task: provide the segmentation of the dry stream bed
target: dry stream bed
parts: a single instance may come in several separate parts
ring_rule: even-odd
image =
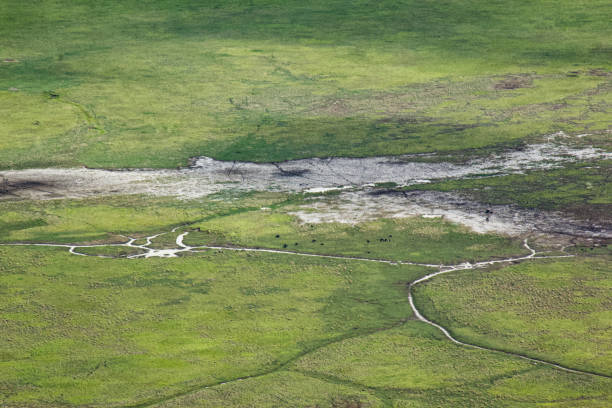
[[[112,171],[82,168],[62,169],[53,168],[0,171],[4,179],[4,191],[0,198],[26,198],[33,199],[78,198],[114,194],[149,194],[157,196],[172,196],[184,199],[198,198],[228,189],[266,191],[307,192],[322,192],[333,189],[366,187],[381,183],[392,183],[403,186],[445,179],[454,179],[482,175],[512,174],[534,169],[545,169],[557,167],[563,163],[612,158],[612,154],[592,147],[572,147],[560,144],[545,143],[530,145],[521,150],[514,150],[471,160],[464,164],[457,164],[446,162],[424,162],[411,155],[387,157],[306,159],[275,163],[229,162],[216,160],[206,157],[197,158],[189,168],[174,170],[146,170],[136,169]]]
[[[441,217],[464,225],[476,231],[518,235],[533,232],[555,233],[590,238],[612,238],[609,225],[596,225],[557,213],[527,210],[508,205],[486,206],[455,194],[417,191],[408,193],[382,192],[372,187],[385,183],[398,187],[448,179],[521,173],[528,170],[556,168],[565,163],[612,158],[612,154],[592,147],[577,147],[549,142],[530,145],[520,150],[512,150],[468,161],[463,164],[444,162],[424,162],[411,155],[389,157],[306,159],[275,163],[228,162],[203,157],[195,159],[191,167],[177,170],[103,170],[82,168],[9,170],[0,172],[0,199],[33,199],[37,200],[92,197],[110,195],[140,194],[175,197],[179,199],[195,199],[223,191],[274,191],[304,193],[321,193],[331,190],[348,190],[338,196],[330,197],[315,197],[293,214],[306,223],[330,222],[355,223],[381,217],[393,218],[412,216]]]

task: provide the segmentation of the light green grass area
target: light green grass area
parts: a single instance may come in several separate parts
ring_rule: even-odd
[[[57,249],[0,247],[1,328],[2,358],[0,364],[1,404],[34,406],[89,405],[105,406],[138,403],[245,376],[273,371],[302,354],[328,343],[397,325],[412,315],[406,299],[406,283],[424,273],[423,268],[331,260],[299,259],[284,255],[207,253],[175,259],[121,260],[74,256]]]
[[[173,259],[113,260],[73,256],[54,248],[0,248],[2,355],[0,362],[1,403],[5,406],[42,406],[279,407],[482,407],[604,407],[612,401],[612,380],[563,372],[498,353],[464,348],[450,343],[438,330],[419,322],[405,322],[412,316],[406,298],[406,284],[427,272],[422,268],[326,259],[297,259],[291,255],[219,253],[215,251]]]
[[[353,226],[339,223],[301,224],[295,217],[287,214],[290,210],[283,208],[272,211],[252,211],[213,219],[189,226],[201,230],[192,232],[183,241],[190,245],[231,245],[272,248],[292,251],[396,260],[407,260],[415,262],[452,263],[497,257],[504,257],[526,253],[519,240],[492,235],[474,233],[465,228],[440,219],[430,219],[419,217],[400,219],[382,219]]]
[[[0,242],[105,243],[127,241],[126,236],[139,237],[165,232],[153,241],[152,248],[174,248],[177,234],[185,229],[191,231],[183,242],[191,246],[208,245],[248,246],[321,254],[448,264],[525,254],[520,240],[488,234],[476,234],[463,227],[442,220],[417,217],[402,219],[386,219],[353,225],[336,223],[318,224],[302,224],[290,214],[303,199],[300,195],[292,196],[273,193],[239,194],[232,199],[224,196],[191,201],[181,201],[130,196],[77,200],[60,200],[36,202],[0,202]],[[182,226],[178,233],[170,233],[170,228]]]
[[[466,407],[605,406],[611,402],[609,381],[588,376],[563,373],[505,355],[456,347],[433,328],[413,321],[407,297],[407,284],[433,269],[349,260],[211,250],[170,259],[107,259],[70,255],[65,248],[0,246],[0,385],[0,405],[11,407],[96,406],[274,407],[278,406],[352,408],[361,407]],[[187,244],[245,245],[318,253],[445,263],[494,258],[525,253],[519,241],[487,234],[476,234],[442,220],[414,218],[373,221],[352,226],[343,224],[300,224],[289,214],[302,204],[302,197],[268,193],[250,194],[223,194],[206,199],[183,202],[134,196],[36,202],[1,202],[0,233],[5,241],[60,242],[110,242],[126,240],[120,234],[141,237],[185,224]],[[517,351],[595,371],[610,363],[605,356],[595,361],[591,347],[605,340],[606,298],[605,251],[577,261],[542,262],[503,268],[499,272],[467,271],[435,278],[430,284],[417,287],[416,300],[427,316],[434,316],[427,291],[449,279],[465,279],[464,286],[444,286],[433,294],[452,304],[451,311],[434,308],[452,329],[457,314],[466,314],[459,301],[483,305],[472,334],[474,342],[513,349],[506,341],[528,333],[533,341],[516,346]],[[503,313],[520,315],[516,304],[502,297],[518,289],[526,298],[552,310],[530,307],[529,321],[518,326],[519,318],[508,319],[504,332],[497,326]],[[78,248],[91,255],[126,256],[125,247]],[[154,239],[154,248],[175,247],[176,232]],[[491,278],[528,275],[515,285],[490,283]],[[543,341],[537,328],[549,330]],[[486,314],[498,304],[504,310]],[[554,309],[554,302],[563,300],[562,307]],[[545,279],[537,274],[548,267]],[[495,327],[483,334],[477,329]]]
[[[262,407],[286,406],[307,407],[463,407],[604,407],[612,403],[611,380],[562,372],[496,353],[465,348],[451,344],[435,329],[422,323],[408,322],[400,327],[364,336],[348,339],[322,348],[299,359],[285,371],[276,374],[224,385],[193,393],[159,405],[159,407],[241,407],[245,406]],[[317,395],[311,395],[312,384],[317,384],[323,392]],[[332,385],[338,391],[330,396],[328,390]],[[342,399],[337,397],[337,393],[343,393]],[[299,389],[299,398],[294,397]]]
[[[530,363],[515,358],[457,346],[445,340],[443,334],[434,328],[419,322],[412,322],[402,327],[361,338],[352,339],[331,345],[297,361],[294,369],[308,373],[326,374],[332,377],[377,388],[421,390],[448,388],[467,382],[480,382],[487,378],[511,376],[518,372],[527,371],[533,368]],[[456,365],[461,360],[461,369]]]
[[[206,154],[217,158],[265,161],[317,156],[358,156],[471,149],[511,144],[561,130],[571,133],[599,132],[609,127],[612,11],[607,1],[503,1],[467,0],[422,1],[410,0],[359,1],[337,0],[307,2],[269,0],[188,2],[183,0],[151,1],[87,1],[47,0],[30,4],[14,0],[5,0],[0,15],[0,168],[79,165],[98,167],[172,167],[186,164],[189,157]]]
[[[321,407],[346,408],[381,408],[385,406],[383,400],[367,390],[348,385],[340,384],[306,376],[296,372],[283,370],[276,373],[229,384],[217,386],[210,389],[195,392],[185,396],[155,405],[160,408],[181,407],[249,407],[265,408],[294,407],[304,408]]]
[[[0,242],[42,242],[67,243],[126,242],[126,235],[137,237],[168,231],[174,227],[195,222],[210,217],[257,209],[264,205],[273,206],[282,202],[288,197],[284,194],[268,193],[249,193],[239,194],[223,193],[200,200],[184,201],[170,199],[139,196],[104,197],[78,200],[20,201],[0,201]]]
[[[609,308],[612,301],[612,281],[610,275],[609,258],[577,258],[566,260],[536,261],[490,271],[468,271],[441,276],[414,288],[415,300],[424,315],[448,328],[457,338],[467,342],[524,354],[584,370],[612,375],[612,351],[610,347],[612,313]]]

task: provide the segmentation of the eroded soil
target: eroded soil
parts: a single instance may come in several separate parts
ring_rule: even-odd
[[[182,199],[195,199],[227,189],[264,191],[317,192],[345,187],[362,187],[382,183],[391,183],[402,186],[450,178],[459,178],[477,175],[508,174],[527,170],[552,168],[568,162],[612,158],[612,154],[591,147],[575,148],[560,144],[547,143],[531,145],[524,149],[510,151],[472,160],[463,165],[445,162],[429,163],[415,161],[413,156],[357,158],[306,159],[276,163],[226,162],[204,157],[196,159],[191,167],[177,170],[135,170],[111,171],[82,168],[10,170],[1,172],[0,199],[20,198],[37,199],[77,198],[116,194],[149,194],[157,196],[172,196]]]
[[[592,147],[575,147],[551,142],[471,160],[463,164],[415,161],[415,156],[360,158],[307,159],[276,163],[227,162],[204,157],[194,160],[192,167],[175,170],[134,170],[112,171],[82,168],[66,169],[32,169],[1,172],[0,199],[42,199],[75,198],[120,194],[147,194],[157,196],[170,196],[182,199],[195,199],[225,190],[252,191],[317,192],[336,189],[349,189],[338,196],[316,197],[293,213],[304,223],[336,222],[353,224],[382,217],[392,218],[416,216],[441,217],[466,226],[477,232],[484,233],[490,232],[517,236],[539,232],[597,239],[612,239],[612,227],[608,217],[586,220],[560,213],[528,210],[508,205],[488,206],[455,194],[434,192],[403,192],[375,189],[377,185],[403,186],[439,180],[484,175],[519,173],[526,170],[552,168],[570,162],[612,158],[612,154]]]
[[[344,192],[338,195],[314,198],[290,214],[297,216],[301,222],[310,224],[332,222],[355,224],[380,218],[403,218],[414,216],[441,218],[463,225],[478,233],[495,233],[515,236],[536,233],[559,234],[578,237],[601,238],[607,239],[612,238],[612,225],[608,222],[593,223],[576,218],[572,218],[564,213],[529,210],[509,205],[488,205],[470,200],[458,194],[432,191],[420,191],[402,192],[390,190],[367,190]]]

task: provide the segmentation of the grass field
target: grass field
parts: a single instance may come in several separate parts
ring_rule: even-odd
[[[17,242],[93,243],[126,242],[125,235],[140,237],[168,231],[174,227],[199,221],[207,218],[244,211],[254,211],[265,205],[272,206],[279,204],[287,199],[287,195],[271,193],[260,193],[228,194],[224,193],[204,200],[186,201],[138,196],[105,197],[77,200],[21,201],[0,201],[0,242]]]
[[[509,373],[505,376],[491,377],[458,387],[430,390],[379,389],[348,382],[322,375],[312,374],[307,375],[297,374],[293,371],[283,371],[276,374],[221,386],[195,393],[175,401],[156,405],[156,407],[263,407],[267,408],[283,406],[301,407],[368,408],[388,407],[409,408],[457,407],[462,408],[495,408],[500,407],[519,408],[537,407],[572,408],[579,407],[604,408],[610,405],[610,398],[607,389],[609,382],[601,380],[572,378],[546,369],[527,369],[530,371]]]
[[[196,392],[155,406],[164,407],[266,407],[289,406],[301,407],[328,406],[336,408],[388,407],[604,407],[612,401],[609,389],[612,380],[582,377],[537,366],[493,353],[459,348],[447,342],[435,329],[416,322],[409,322],[400,327],[365,336],[348,339],[322,348],[299,359],[293,365],[277,373]]]
[[[107,259],[79,257],[57,248],[0,247],[0,280],[2,321],[1,402],[4,406],[232,406],[371,407],[384,406],[531,407],[541,403],[553,406],[605,406],[612,397],[608,380],[562,373],[508,356],[456,347],[430,326],[410,321],[412,314],[406,298],[406,285],[432,269],[345,260],[297,257],[290,254],[260,254],[213,250],[172,259]],[[59,242],[114,242],[126,239],[119,235],[144,236],[190,222],[185,228],[201,228],[188,234],[186,242],[283,248],[283,242],[299,242],[287,250],[444,263],[500,257],[524,252],[517,240],[473,233],[441,220],[418,218],[374,221],[353,226],[338,224],[299,225],[288,213],[301,203],[300,198],[266,193],[181,202],[140,196],[39,202],[3,202],[0,224],[4,241]],[[468,298],[484,302],[474,328],[457,330],[457,334],[483,344],[518,351],[598,372],[609,365],[605,357],[594,358],[592,346],[605,339],[605,311],[590,310],[607,302],[603,251],[578,261],[518,265],[495,272],[464,272],[438,278],[417,288],[417,302],[427,314],[454,328],[456,316],[470,316],[460,302]],[[528,314],[529,322],[521,322],[521,311],[531,304],[504,300],[498,286],[524,291],[525,297],[551,306],[548,314]],[[105,247],[78,250],[87,254],[125,256],[127,248]],[[555,310],[553,301],[581,295],[581,301]],[[154,240],[156,247],[174,247],[175,233]],[[515,341],[516,328],[530,336],[528,343]],[[384,234],[389,241],[365,243],[369,236]],[[527,274],[516,286],[503,280]],[[430,306],[439,298],[450,310]],[[516,313],[515,319],[500,319],[500,313]],[[550,330],[542,340],[538,327]],[[537,293],[531,293],[535,284],[543,286]],[[491,275],[502,281],[491,283]]]
[[[564,236],[480,234],[440,217],[384,218],[386,210],[362,223],[302,223],[299,217],[316,208],[316,193],[240,192],[254,187],[247,176],[218,193],[198,199],[136,195],[97,196],[85,199],[17,200],[4,169],[83,166],[95,168],[174,168],[188,165],[194,156],[261,162],[317,157],[358,157],[420,153],[410,160],[450,162],[448,167],[532,143],[554,143],[612,151],[610,112],[612,101],[612,7],[609,0],[311,0],[123,0],[0,0],[0,406],[8,408],[197,408],[607,408],[612,406],[612,311],[609,242]],[[557,211],[587,221],[600,230],[611,223],[610,160],[569,163],[551,170],[544,156],[541,168],[518,174],[451,179],[404,188],[456,192],[485,204],[511,204],[537,211]],[[574,254],[574,258],[516,260],[467,271],[447,265],[528,255],[524,242],[555,249],[547,254]],[[186,231],[186,245],[226,247],[181,251],[177,258],[126,258],[145,251],[118,245],[134,237],[136,244],[177,253],[177,237]],[[439,329],[416,317],[408,300],[410,286],[418,310],[462,340],[491,350],[455,345]],[[339,210],[328,218],[346,222],[361,211],[358,199],[345,215],[331,200],[318,209]],[[462,199],[447,204],[472,215],[485,210]],[[387,189],[402,189],[388,179],[355,194]],[[414,280],[444,269],[453,271],[411,287]],[[562,371],[545,362],[557,363],[583,372]],[[249,247],[283,251],[233,251]],[[68,189],[82,180],[57,182]],[[393,261],[409,261],[430,266],[400,264]],[[530,361],[512,353],[543,360]]]
[[[216,251],[174,259],[110,260],[73,256],[55,248],[0,248],[2,331],[2,403],[6,406],[213,406],[382,407],[386,406],[533,407],[543,404],[553,407],[604,407],[612,401],[611,380],[563,372],[497,353],[463,348],[450,343],[436,329],[419,322],[410,322],[411,313],[406,298],[406,283],[426,273],[424,268],[324,259],[297,259],[289,255],[220,253]],[[557,345],[536,355],[591,369],[604,369],[610,365],[604,358],[593,359],[589,351],[598,341],[593,330],[600,330],[599,339],[605,339],[605,312],[590,312],[593,306],[605,301],[605,279],[590,279],[575,289],[590,294],[573,307],[568,307],[524,316],[520,332],[536,341],[519,345],[540,350]],[[467,272],[438,278],[417,290],[417,301],[429,315],[433,315],[426,296],[435,289],[446,286],[446,280],[464,280],[469,287],[452,286],[452,296],[437,289],[434,294],[447,301],[456,296],[456,309],[442,311],[450,319],[466,311],[459,303],[464,296],[484,302],[505,314],[533,309],[530,304],[506,302],[485,292],[489,286]],[[568,268],[557,267],[540,286],[565,291]],[[521,318],[488,317],[483,312],[474,330],[508,321],[514,334]],[[495,334],[502,331],[504,341],[511,337],[498,326],[482,335],[469,339],[499,347]],[[537,275],[543,264],[527,264],[499,270],[522,269]],[[549,329],[545,342],[539,342],[530,326]],[[565,293],[547,297],[542,288],[536,299],[564,299]],[[591,259],[590,264],[601,265],[601,260]],[[585,273],[571,278],[585,280]]]
[[[508,350],[557,362],[567,366],[612,375],[612,352],[609,341],[612,334],[610,327],[612,316],[610,309],[612,283],[610,279],[609,258],[577,258],[569,260],[545,261],[528,263],[491,271],[468,271],[439,277],[432,281],[415,288],[416,301],[426,316],[450,328],[453,334],[465,341],[498,349]]]
[[[409,190],[429,190],[459,192],[481,202],[492,204],[514,204],[526,208],[544,210],[562,210],[583,218],[602,219],[610,220],[610,214],[612,210],[612,164],[609,160],[566,165],[562,168],[550,170],[535,170],[522,174],[454,180],[448,180],[440,182],[405,187]]]
[[[444,263],[448,264],[485,259],[492,256],[503,257],[526,253],[520,240],[493,235],[475,234],[465,228],[440,219],[430,219],[419,217],[400,219],[382,219],[353,226],[339,223],[309,224],[301,224],[282,207],[274,211],[251,211],[213,219],[190,226],[201,231],[191,232],[184,241],[190,245],[230,245],[262,247],[312,253],[340,255],[430,263]]]
[[[297,357],[324,344],[393,326],[410,317],[410,309],[405,299],[405,283],[423,273],[423,268],[312,259],[296,261],[283,255],[235,254],[212,253],[169,260],[110,260],[74,256],[56,249],[37,248],[33,250],[3,247],[0,251],[2,330],[1,399],[3,406],[122,405],[142,402],[239,377],[259,374],[275,370]]]
[[[151,1],[93,2],[46,0],[33,4],[4,0],[0,20],[0,168],[83,165],[95,167],[172,167],[186,164],[190,156],[207,155],[222,159],[266,161],[315,156],[361,156],[435,151],[452,151],[506,146],[561,130],[571,134],[601,132],[609,127],[612,10],[607,1],[522,1],[446,0],[437,2],[408,0],[362,1],[333,0],[309,2],[258,0],[224,2]]]
[[[290,196],[272,193],[241,194],[231,199],[212,198],[190,201],[179,201],[168,199],[153,199],[137,196],[75,200],[58,200],[42,202],[0,202],[0,242],[107,243],[126,241],[126,236],[139,237],[168,231],[173,227],[185,225],[181,230],[193,230],[183,241],[189,245],[230,245],[260,247],[312,253],[451,264],[466,261],[482,260],[491,257],[505,257],[525,253],[520,240],[492,235],[476,234],[463,227],[442,220],[417,217],[404,219],[383,219],[354,226],[336,223],[324,224],[300,224],[295,217],[289,214],[304,199],[299,195]],[[177,233],[168,233],[153,240],[153,248],[174,248]],[[90,249],[81,252],[103,254],[117,249]]]

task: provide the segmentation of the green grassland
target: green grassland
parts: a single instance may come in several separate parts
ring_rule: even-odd
[[[505,257],[525,253],[520,240],[491,235],[471,233],[468,229],[440,219],[430,219],[418,217],[402,219],[383,219],[359,224],[355,226],[340,223],[302,224],[283,207],[273,211],[255,211],[240,213],[196,223],[189,227],[201,230],[192,232],[183,241],[190,245],[231,245],[269,248],[310,253],[366,257],[371,258],[431,263],[445,263],[450,264],[494,257]]]
[[[610,347],[612,312],[610,311],[612,282],[610,278],[609,258],[577,258],[566,260],[548,260],[528,263],[490,271],[469,271],[441,276],[414,289],[416,303],[426,316],[450,329],[457,338],[467,342],[529,355],[577,368],[612,375],[612,351]]]
[[[354,0],[202,0],[99,0],[1,0],[0,5],[0,169],[57,166],[174,168],[187,165],[191,157],[204,155],[226,160],[279,161],[296,158],[438,152],[432,160],[463,162],[477,155],[547,140],[546,135],[563,130],[567,142],[610,149],[610,112],[612,93],[612,8],[607,0]],[[119,246],[78,248],[89,257],[72,255],[66,248],[3,245],[9,243],[116,243],[164,232],[150,246],[171,249],[179,232],[188,231],[185,244],[259,247],[316,254],[447,264],[525,255],[520,239],[477,233],[438,218],[381,219],[357,224],[302,224],[292,213],[313,196],[278,193],[240,193],[229,190],[198,200],[128,196],[42,201],[0,201],[0,407],[147,407],[460,408],[611,407],[612,378],[563,371],[505,354],[454,345],[436,328],[415,320],[406,296],[409,283],[436,269],[417,266],[272,253],[207,250],[174,258],[124,259],[138,250]],[[414,287],[415,302],[424,315],[445,326],[460,340],[612,376],[610,247],[579,246],[573,259],[540,260],[442,275]],[[460,192],[482,202],[570,212],[597,222],[610,219],[610,161],[600,161],[514,175],[447,181],[409,188]]]
[[[494,353],[457,347],[447,341],[434,329],[421,323],[409,322],[399,327],[367,335],[344,340],[322,348],[301,358],[285,369],[273,374],[203,390],[155,406],[162,407],[276,407],[280,406],[352,408],[367,407],[566,407],[604,407],[612,401],[609,389],[612,380],[581,376],[561,372]]]
[[[387,399],[387,406],[402,407],[478,407],[587,406],[603,406],[610,403],[611,396],[608,390],[612,380],[581,376],[565,373],[492,352],[464,348],[448,342],[437,329],[415,322],[409,322],[404,326],[362,337],[350,339],[330,345],[297,361],[294,366],[298,372],[370,389],[377,395]]]
[[[430,268],[349,260],[211,250],[170,259],[109,259],[75,256],[60,248],[0,246],[0,331],[0,405],[11,407],[75,406],[300,407],[535,407],[606,406],[612,399],[610,380],[562,372],[499,353],[468,349],[451,344],[437,330],[412,319],[406,290],[408,283],[429,272]],[[303,202],[301,197],[267,193],[223,195],[189,202],[135,196],[37,202],[1,202],[0,227],[4,241],[58,242],[113,242],[124,240],[120,234],[139,237],[168,230],[180,224],[191,231],[185,242],[282,248],[287,241],[298,251],[444,263],[495,258],[524,252],[517,240],[475,233],[436,219],[379,220],[355,225],[331,224],[301,225],[289,213]],[[586,333],[600,333],[606,312],[591,309],[608,301],[602,251],[556,267],[541,285],[554,287],[555,295],[547,297],[546,287],[537,293],[539,301],[582,295],[583,302],[565,305],[554,315],[527,315],[534,322],[519,322],[523,305],[507,304],[477,277],[497,273],[501,278],[529,271],[531,279],[518,289],[530,293],[535,275],[550,263],[525,264],[490,272],[459,272],[417,287],[417,301],[428,316],[437,317],[425,290],[441,285],[453,293],[435,292],[444,302],[457,301],[455,311],[440,312],[451,328],[464,296],[480,297],[491,308],[498,304],[519,316],[511,321],[518,327],[548,327],[564,322],[543,341],[533,334],[533,343],[519,345],[516,350],[595,371],[608,360],[595,361],[591,350],[598,338],[586,338]],[[502,331],[499,320],[478,315],[479,329],[490,323],[496,329],[473,338],[476,342],[497,346],[511,336]],[[88,254],[125,256],[124,247],[83,248]],[[470,292],[442,285],[448,278],[463,279]],[[173,247],[176,234],[167,234],[154,241],[157,247]],[[371,235],[388,237],[386,242],[365,242]],[[576,327],[580,336],[568,338],[566,328]],[[75,224],[77,217],[88,221]]]
[[[464,408],[526,408],[539,407],[562,408],[606,408],[610,403],[610,397],[606,387],[611,386],[609,381],[568,376],[550,370],[534,368],[526,372],[509,373],[505,376],[494,376],[465,385],[431,390],[380,389],[315,374],[301,375],[292,371],[284,371],[271,375],[220,386],[194,393],[182,398],[154,406],[162,408],[187,407],[259,407],[268,408],[286,406],[305,408],[318,407],[349,408],[376,408],[380,407],[415,408],[453,407]],[[373,365],[379,364],[374,360],[370,360]]]
[[[168,260],[132,260],[89,258],[71,255],[61,250],[44,248],[29,249],[4,247],[0,249],[2,331],[2,358],[0,364],[1,401],[4,406],[121,405],[143,402],[240,377],[271,372],[307,352],[324,344],[394,326],[411,316],[404,285],[424,272],[423,268],[354,262],[311,259],[297,261],[284,255],[208,253]]]
[[[0,168],[83,165],[94,167],[171,167],[187,164],[187,158],[201,154],[223,159],[267,161],[316,156],[359,156],[488,148],[511,145],[557,131],[598,133],[609,127],[612,11],[608,1],[506,1],[464,0],[423,1],[410,0],[354,1],[340,0],[307,2],[267,0],[190,2],[182,0],[154,1],[87,1],[45,0],[34,3],[6,0],[0,6]]]
[[[520,240],[488,234],[475,234],[465,228],[440,219],[429,219],[418,217],[403,219],[383,219],[354,226],[340,223],[302,224],[290,213],[305,199],[300,195],[289,196],[273,193],[237,194],[232,200],[225,196],[189,201],[148,198],[141,196],[128,196],[75,200],[57,200],[34,202],[0,202],[0,242],[70,243],[75,244],[125,242],[126,236],[139,237],[164,232],[167,233],[153,240],[153,248],[174,248],[177,233],[168,233],[171,228],[184,225],[179,231],[191,230],[184,242],[191,246],[207,245],[248,246],[321,254],[448,264],[525,254]],[[102,255],[115,249],[91,249],[83,251]]]
[[[535,170],[522,174],[454,180],[449,180],[428,184],[424,184],[406,187],[407,190],[429,190],[458,192],[484,203],[495,204],[514,204],[526,208],[546,210],[560,210],[572,213],[583,218],[604,219],[610,219],[612,208],[612,163],[608,160],[572,164],[566,165],[562,168],[550,170]]]
[[[301,374],[294,371],[282,370],[271,374],[219,386],[197,392],[152,406],[157,407],[250,407],[272,408],[279,407],[304,407],[362,408],[361,407],[376,408],[384,406],[381,400],[363,387],[355,387],[349,384],[341,384]]]
[[[208,218],[237,212],[257,210],[263,205],[272,206],[282,204],[287,198],[285,194],[267,193],[243,193],[237,194],[223,193],[201,200],[183,201],[167,198],[155,198],[144,196],[131,196],[105,197],[76,200],[22,201],[0,201],[0,242],[12,242],[95,243],[126,242],[125,234],[134,237],[142,237],[168,231],[174,227],[199,221]],[[165,237],[160,237],[157,241],[163,241]]]
[[[612,401],[612,380],[563,372],[498,353],[463,348],[450,343],[436,329],[419,322],[410,322],[411,313],[406,298],[406,283],[426,273],[425,268],[325,259],[296,259],[290,255],[210,252],[173,259],[122,260],[77,257],[52,248],[5,248],[0,248],[2,330],[1,401],[4,406],[88,406],[235,407],[315,406],[326,407],[537,407],[604,407]],[[567,320],[596,331],[601,322],[595,318],[577,319],[569,312]],[[548,282],[548,286],[563,287],[564,282]],[[575,344],[592,345],[582,337]],[[550,339],[566,333],[550,333]]]

